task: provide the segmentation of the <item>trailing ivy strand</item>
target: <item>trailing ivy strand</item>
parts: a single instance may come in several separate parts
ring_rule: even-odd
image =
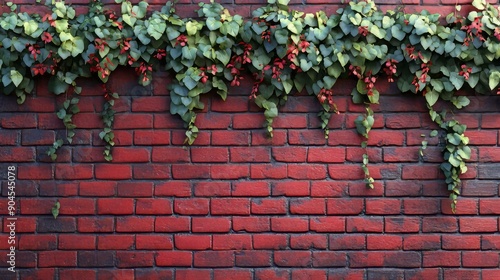
[[[332,15],[327,15],[322,11],[307,14],[289,9],[288,0],[268,0],[268,5],[254,10],[252,19],[245,19],[239,15],[232,15],[222,5],[215,3],[199,3],[198,18],[180,18],[175,12],[173,4],[169,2],[159,11],[148,11],[148,3],[143,1],[135,5],[127,0],[114,0],[122,6],[119,14],[106,9],[100,1],[90,1],[88,14],[77,15],[74,9],[62,1],[48,0],[46,4],[52,12],[44,15],[21,13],[4,13],[0,18],[0,66],[4,94],[15,94],[20,105],[34,89],[34,76],[49,75],[49,89],[56,95],[64,94],[67,100],[57,112],[67,129],[66,142],[71,143],[75,127],[71,117],[78,112],[78,96],[81,91],[76,78],[97,76],[104,84],[119,65],[135,68],[140,85],[149,85],[153,71],[164,68],[175,77],[170,85],[170,113],[179,115],[186,124],[186,142],[191,145],[197,137],[196,111],[204,107],[200,97],[209,92],[215,92],[224,100],[227,96],[229,86],[238,87],[242,78],[251,74],[255,79],[249,96],[264,112],[266,121],[264,125],[271,136],[273,120],[278,114],[278,109],[292,92],[304,92],[316,96],[323,109],[319,113],[321,124],[328,138],[328,123],[332,113],[338,113],[335,103],[335,84],[338,78],[349,75],[359,80],[352,92],[352,102],[368,105],[381,102],[376,85],[380,78],[396,83],[402,92],[412,92],[423,96],[428,105],[431,118],[446,132],[443,169],[454,209],[460,185],[459,175],[466,171],[465,161],[470,157],[468,139],[464,136],[465,126],[434,111],[433,107],[438,100],[448,101],[459,109],[469,104],[468,97],[455,95],[458,90],[469,88],[484,94],[497,91],[500,80],[500,24],[499,9],[481,0],[473,0],[472,5],[477,9],[466,16],[459,15],[459,8],[443,20],[440,15],[423,12],[409,14],[403,10],[380,12],[372,1],[352,1]],[[107,143],[104,156],[111,161],[113,110],[113,100],[118,97],[104,86],[104,129],[99,135]],[[375,118],[368,107],[368,114],[359,118],[357,124],[358,131],[366,138]],[[368,158],[366,154],[362,159],[368,186],[373,187],[373,181],[368,172]],[[49,150],[49,154],[55,160],[57,151],[65,142],[59,138]],[[17,7],[10,2],[13,12]]]

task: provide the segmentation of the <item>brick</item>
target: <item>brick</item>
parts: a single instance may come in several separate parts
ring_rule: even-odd
[[[199,218],[195,217],[193,218],[192,219],[192,232],[214,232],[214,233],[218,232],[222,233],[225,232],[229,232],[231,228],[231,223],[229,218],[222,217],[218,218],[206,217],[208,218]]]
[[[247,178],[250,176],[249,166],[247,165],[212,165],[211,168],[211,177],[212,179],[216,179],[233,180]]]
[[[116,219],[116,232],[154,232],[154,217],[134,216],[129,216],[127,217],[120,217]]]
[[[496,199],[480,199],[479,202],[480,213],[483,215],[488,214],[500,214],[500,208],[498,204],[498,200]]]
[[[36,159],[36,152],[34,147],[0,147],[0,162],[12,163],[15,162],[34,162]]]
[[[437,167],[433,165],[404,165],[403,168],[402,175],[402,179],[409,180],[415,179],[418,180],[434,179],[438,178],[438,171],[439,171]]]
[[[113,196],[116,194],[116,182],[101,181],[97,182],[91,181],[89,182],[80,182],[79,185],[79,195],[82,196],[100,197]]]
[[[224,146],[228,145],[235,146],[246,146],[250,144],[250,135],[248,131],[212,131],[211,139],[212,141],[212,145],[219,146],[223,145]]]
[[[77,253],[73,251],[44,251],[38,253],[38,267],[75,267],[77,263]]]
[[[383,266],[387,267],[410,268],[420,267],[421,263],[421,254],[418,252],[393,252],[387,251],[389,252],[366,252],[364,255],[362,252],[360,257],[357,253],[352,253],[359,258],[357,260],[351,261],[351,267],[356,267],[356,262],[359,261],[361,265],[366,260],[363,258],[367,257],[369,258],[371,257],[375,258],[381,254]]]
[[[35,235],[24,235],[17,240],[18,244],[18,248],[16,249],[23,250],[44,250],[42,251],[55,250],[57,247],[57,238],[55,235],[41,234]],[[10,247],[9,245],[5,248]],[[7,245],[7,238],[6,243]],[[17,227],[17,222],[16,225]]]
[[[481,164],[479,167],[478,174],[478,178],[481,179],[500,179],[500,173],[498,172],[498,168],[497,164]]]
[[[253,248],[258,250],[259,249],[276,249],[274,250],[282,249],[286,249],[288,245],[288,239],[287,235],[283,234],[256,234],[258,235],[253,235]]]
[[[497,252],[480,252],[477,251],[473,252],[463,252],[462,255],[462,263],[463,267],[474,267],[478,268],[495,267],[497,268],[499,263],[499,259],[500,257]]]
[[[449,233],[458,231],[457,218],[451,217],[425,217],[423,218],[422,227],[422,231],[425,232],[447,232]]]
[[[480,271],[475,270],[459,269],[446,269],[448,270],[444,270],[444,279],[464,279],[477,280],[481,279],[480,276]]]
[[[403,205],[404,213],[407,215],[415,215],[432,214],[436,214],[439,212],[440,208],[440,200],[436,199],[431,199],[425,198],[427,199],[404,199],[403,201]]]
[[[357,217],[348,217],[346,220],[346,231],[349,232],[382,232],[384,227],[383,220],[382,218],[370,217],[371,218]]]
[[[239,232],[239,231],[254,232],[266,232],[270,230],[270,219],[266,217],[233,217],[232,226],[234,231]]]
[[[272,218],[271,219],[271,227],[272,231],[277,232],[307,232],[309,228],[309,224],[308,219],[302,218],[280,217],[274,217]]]
[[[87,269],[60,269],[59,272],[59,278],[62,279],[95,279],[96,277],[96,271]]]
[[[284,164],[277,164],[274,163],[270,164],[252,164],[250,167],[250,175],[251,179],[282,179],[287,178],[287,166]]]
[[[311,279],[326,280],[327,278],[327,272],[325,271],[314,269],[296,269],[292,271],[292,277],[293,279],[304,280]]]
[[[76,229],[76,218],[66,217],[63,216],[56,219],[52,217],[38,217],[37,230],[38,233],[55,232],[61,233],[66,232],[74,232]]]
[[[364,174],[360,166],[358,165],[349,165],[347,164],[337,165],[332,164],[328,166],[328,173],[331,179],[338,180],[353,180],[364,179]]]
[[[212,198],[210,204],[211,204],[210,209],[210,213],[213,215],[250,215],[250,199],[244,198]]]
[[[312,254],[312,266],[315,267],[344,267],[346,266],[347,254],[344,252],[329,252],[317,251],[313,251]]]
[[[465,136],[469,137],[470,141],[470,145],[478,146],[483,145],[496,145],[497,143],[496,138],[497,140],[497,131],[495,130],[485,130],[477,131],[471,130],[473,131],[467,131]],[[480,152],[482,148],[481,147]]]
[[[382,183],[376,180],[373,184],[374,184],[374,188],[369,188],[364,181],[356,182],[350,182],[349,185],[349,196],[354,197],[354,196],[369,197],[379,197],[383,196],[384,192],[384,187]],[[373,178],[377,180],[377,175],[376,175],[372,173]]]
[[[455,214],[452,210],[451,207],[451,201],[448,199],[442,199],[441,202],[441,210],[443,214],[456,215],[477,215],[479,211],[478,206],[478,201],[474,199],[460,199],[457,201]]]
[[[169,196],[178,197],[187,197],[191,196],[191,187],[188,181],[170,181],[168,182],[164,182],[160,184],[156,184],[154,189],[155,193],[154,191],[155,196],[166,196],[171,197]]]
[[[311,197],[340,197],[346,194],[348,185],[347,182],[327,181],[313,181],[315,182],[311,182]]]
[[[188,232],[190,229],[190,219],[187,217],[157,217],[155,221],[155,232]]]
[[[475,232],[494,232],[498,231],[498,219],[494,217],[461,217],[459,220],[460,232],[464,233]]]
[[[176,270],[176,279],[182,280],[197,279],[209,279],[211,274],[211,270],[205,270],[199,269],[195,270],[189,269],[187,270]]]
[[[410,270],[410,269],[405,270],[405,279],[437,279],[441,276],[440,269],[438,268],[427,268],[423,269],[414,269]]]
[[[98,236],[97,245],[97,249],[100,250],[129,250],[133,248],[134,244],[134,235],[100,235]]]
[[[311,147],[308,149],[307,160],[308,162],[317,163],[317,162],[322,163],[343,163],[345,160],[345,155],[346,153],[345,148],[339,148]]]
[[[243,280],[248,279],[252,279],[252,272],[248,270],[230,269],[219,269],[214,271],[214,280],[235,279],[241,279]]]
[[[310,229],[311,231],[320,232],[344,232],[345,230],[345,218],[341,217],[317,217],[315,218],[310,218]]]
[[[252,248],[252,241],[250,235],[240,234],[228,234],[224,235],[213,235],[213,250],[248,250]]]
[[[28,113],[17,113],[15,114],[1,114],[0,117],[1,121],[0,121],[2,129],[3,128],[12,128],[16,129],[23,128],[36,128],[37,124],[36,118],[36,114]]]
[[[244,181],[240,182],[234,182],[232,188],[231,195],[236,197],[240,196],[251,197],[262,197],[270,195],[270,187],[268,182],[262,181]]]
[[[171,178],[170,171],[170,166],[168,165],[156,164],[148,164],[146,165],[137,165],[133,166],[133,178],[136,179],[169,179]]]
[[[254,146],[264,145],[269,146],[283,146],[288,143],[287,134],[285,130],[274,130],[273,133],[273,137],[269,137],[268,133],[264,131],[260,130],[256,130],[258,131],[252,131],[251,138],[251,144]],[[259,128],[261,127],[260,125]]]
[[[402,115],[398,114],[396,115],[386,115],[385,118],[385,126],[388,128],[393,128],[397,129],[406,128],[420,128],[421,126],[421,122],[420,115],[412,114],[408,114]]]
[[[287,128],[285,129],[293,128],[297,129],[298,128],[306,128],[307,126],[307,116],[302,114],[301,115],[293,114],[288,114],[284,113],[286,114],[280,114],[274,119],[273,123],[273,127],[276,128]]]
[[[134,200],[131,198],[98,198],[97,201],[97,214],[103,214],[124,215],[133,214],[134,208]]]
[[[114,128],[117,129],[127,129],[148,128],[152,128],[153,126],[153,117],[152,115],[144,114],[127,114],[123,115],[116,115],[115,117]]]
[[[439,235],[425,235],[421,234],[423,235],[408,235],[404,237],[403,242],[403,246],[404,250],[437,250],[441,248],[441,239]]]
[[[393,235],[367,235],[366,239],[367,245],[367,249],[370,250],[401,250],[403,246],[403,240],[401,236]]]
[[[423,187],[421,183],[417,181],[391,181],[385,181],[385,195],[393,197],[401,197],[420,196],[422,193],[422,189]]]
[[[44,165],[40,165],[42,166],[19,166],[18,168],[17,179],[22,180],[26,179],[31,180],[49,180],[53,178],[53,168],[50,166]]]
[[[295,180],[297,181],[282,181],[276,182],[272,184],[272,195],[275,196],[309,196],[310,192],[310,183],[306,181],[299,181]]]
[[[148,268],[137,268],[139,269],[135,269],[135,279],[140,280],[154,280],[169,279],[173,279],[173,270],[169,269],[160,269],[154,268],[156,269]]]
[[[217,99],[213,99],[211,105],[211,111],[216,112],[246,112],[248,111],[248,107],[249,101],[247,97],[241,96],[227,96],[229,97],[225,100]],[[238,114],[234,116],[233,117],[233,123],[236,123],[236,117],[244,114]]]
[[[78,218],[77,222],[78,226],[78,232],[113,232],[114,230],[114,218],[106,217],[80,217],[82,218]]]
[[[297,163],[306,162],[307,149],[304,147],[276,147],[272,148],[272,155],[275,160],[279,162],[292,162]]]
[[[136,246],[135,246],[137,250],[160,250],[164,249],[169,250],[173,248],[173,243],[172,238],[171,236],[159,235],[136,235]]]
[[[155,261],[157,266],[163,266],[170,267],[174,266],[183,267],[190,267],[192,264],[192,252],[186,251],[158,251],[155,257]]]
[[[94,199],[78,198],[60,198],[59,201],[61,206],[60,209],[60,215],[83,215],[88,214],[92,215],[95,214],[95,210],[96,208]]]
[[[117,187],[117,192],[118,196],[123,197],[152,197],[153,195],[153,183],[149,182],[118,182]]]
[[[136,200],[135,213],[141,215],[167,215],[172,214],[172,202],[170,199],[154,198],[142,198]]]
[[[327,200],[327,214],[332,215],[356,215],[360,214],[363,210],[363,199],[353,198],[349,199],[341,198],[333,198]]]
[[[384,162],[418,162],[419,158],[419,147],[388,147],[383,149],[383,154],[384,152],[383,158]]]
[[[98,274],[98,280],[113,279],[134,279],[134,270],[132,269],[102,269],[97,272]]]
[[[442,238],[442,248],[446,250],[479,250],[481,247],[480,242],[481,244],[481,237],[478,235],[461,235],[457,236],[453,235],[444,235]]]
[[[191,161],[194,162],[207,163],[216,162],[221,163],[225,163],[229,161],[229,152],[227,148],[217,147],[199,147],[201,148],[191,147]],[[188,157],[186,154],[185,161],[188,161]]]
[[[366,249],[366,236],[358,234],[329,234],[329,250],[361,250]]]
[[[77,235],[66,234],[58,236],[58,248],[64,250],[96,250],[96,236],[92,235],[83,235],[81,234]]]
[[[199,164],[195,166],[193,165],[181,164],[174,164],[176,165],[172,165],[172,177],[175,179],[206,179],[210,178],[210,166],[206,165],[199,165]]]
[[[307,267],[311,265],[311,251],[274,251],[274,261],[277,266],[282,267]]]
[[[55,202],[55,200],[49,199],[24,198],[26,199],[21,200],[20,202],[20,206],[16,206],[20,208],[20,213],[23,214],[47,214],[47,210],[44,209],[51,209]],[[5,206],[6,206],[3,211],[7,210],[7,201],[5,201]],[[7,214],[6,211],[2,213]],[[17,186],[15,190],[17,190]]]
[[[52,145],[55,140],[55,135],[54,131],[42,130],[28,129],[22,131],[21,138],[21,143],[23,146],[46,145]],[[1,135],[5,135],[4,139],[11,138],[11,141],[4,141],[7,142],[13,143],[17,140],[17,135],[13,133],[9,135],[6,133],[12,131],[7,131]],[[4,137],[0,137],[1,140]]]
[[[289,164],[288,167],[288,177],[293,179],[304,180],[316,180],[325,179],[327,174],[326,169],[324,165],[315,164],[301,165],[295,165]]]
[[[310,146],[315,145],[325,145],[326,143],[326,139],[325,139],[323,130],[317,129],[315,130],[288,130],[288,140],[289,144],[294,145],[306,145]]]
[[[133,97],[132,100],[132,111],[135,112],[164,112],[168,110],[169,99],[167,97],[159,96],[155,96],[153,97],[150,96],[146,97]]]
[[[203,251],[199,252],[194,252],[194,267],[208,267],[212,268],[223,267],[233,267],[235,262],[234,255],[233,251]]]
[[[270,162],[271,158],[270,153],[270,148],[264,147],[232,147],[229,149],[230,155],[230,162],[243,163],[247,162],[252,163],[266,163]]]
[[[484,269],[480,271],[482,272],[481,273],[482,279],[494,279],[494,277],[498,276],[500,272],[500,269]]]
[[[189,150],[184,148],[178,147],[153,147],[152,152],[152,154],[151,158],[153,162],[174,163],[180,163],[189,162]]]
[[[95,165],[95,178],[98,179],[121,180],[130,179],[132,174],[131,166],[129,165],[111,164],[97,164],[99,165]]]
[[[400,130],[371,130],[370,133],[369,138],[367,142],[369,146],[402,146],[405,140],[405,136],[404,131]]]
[[[170,144],[170,132],[157,129],[153,130],[140,130],[134,131],[134,136],[133,141],[135,145],[145,145],[149,146],[154,145],[166,145]]]
[[[293,214],[325,214],[326,208],[326,204],[324,199],[318,199],[312,198],[306,199],[299,198],[295,199],[291,199],[290,202],[290,213]]]
[[[148,149],[144,148],[134,147],[135,148],[114,147],[112,152],[113,158],[113,162],[118,163],[124,162],[129,163],[145,163],[150,161],[150,153]]]
[[[3,130],[1,131],[0,132],[0,145],[4,146],[7,145],[17,145],[18,143],[18,132],[13,130]]]
[[[55,173],[55,178],[57,179],[70,180],[75,180],[92,179],[93,177],[93,166],[91,165],[83,165],[81,164],[77,165],[73,165],[59,164],[56,166]]]
[[[479,181],[475,180],[467,180],[463,182],[461,190],[462,196],[483,197],[494,196],[498,194],[498,186],[499,186],[498,182],[494,181],[483,180]]]
[[[400,200],[392,199],[367,199],[366,202],[366,208],[365,210],[366,214],[373,215],[381,215],[400,214],[401,212],[401,202]]]
[[[176,214],[187,215],[205,215],[209,213],[209,199],[201,198],[191,198],[187,199],[175,199],[174,202],[174,211]]]
[[[430,251],[422,253],[423,257],[423,261],[422,263],[423,267],[459,267],[461,264],[461,256],[460,252],[450,251]]]
[[[291,235],[290,238],[290,248],[293,249],[305,250],[312,249],[326,249],[328,240],[327,241],[327,236],[318,234],[307,234],[303,235]]]
[[[54,268],[42,268],[38,269],[28,270],[29,269],[19,271],[19,274],[22,279],[30,280],[43,279],[56,279],[56,273]],[[12,275],[12,272],[8,271],[7,273],[10,273],[7,275]],[[13,279],[15,278],[11,278],[9,279]],[[5,278],[8,279],[10,278]]]
[[[396,232],[405,233],[419,232],[420,230],[421,218],[399,217],[386,217],[384,218],[385,226],[385,232],[396,233]]]
[[[181,250],[204,250],[211,249],[212,247],[212,240],[210,236],[206,235],[189,235],[179,234],[174,236],[175,248]]]
[[[289,270],[279,269],[271,268],[273,269],[262,269],[256,270],[255,275],[255,279],[258,280],[285,280],[290,279],[290,274],[291,274]]]

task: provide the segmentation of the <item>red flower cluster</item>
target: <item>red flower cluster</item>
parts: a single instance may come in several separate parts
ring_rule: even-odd
[[[165,56],[166,58],[166,53],[165,49],[158,49],[155,55],[153,56],[157,59],[160,60],[164,58]]]
[[[108,67],[108,64],[113,66],[113,64],[109,58],[106,58],[106,62],[104,63],[104,67],[101,67],[100,61],[98,57],[97,58],[95,54],[89,54],[89,60],[85,62],[89,64],[90,64],[90,71],[93,72],[98,72],[98,73],[102,79],[104,79],[109,76],[111,72]]]
[[[101,39],[97,38],[93,41],[95,42],[94,44],[97,50],[102,51],[104,51],[105,47],[108,46],[108,43],[105,41]]]
[[[41,47],[36,44],[26,44],[31,55],[34,59],[35,60],[37,59],[37,55],[39,55],[41,53],[40,48]]]
[[[271,32],[269,30],[265,30],[267,31],[263,31],[261,34],[261,38],[264,40],[267,40],[269,43],[271,40]]]
[[[226,68],[230,70],[231,75],[233,76],[233,80],[231,82],[231,86],[240,86],[240,81],[244,78],[240,76],[240,71],[244,69],[240,67],[242,66],[241,65],[249,63],[251,63],[250,54],[251,49],[252,51],[252,45],[248,43],[242,42],[238,44],[244,46],[243,54],[239,55],[234,55],[226,66]]]
[[[467,34],[465,39],[464,40],[464,44],[465,46],[469,46],[470,42],[472,42],[476,36],[482,41],[486,41],[482,34],[482,27],[483,25],[480,17],[476,17],[473,22],[469,25],[464,25],[461,29],[466,31]]]
[[[53,38],[51,34],[47,32],[44,32],[41,37],[44,43],[47,44],[51,42]]]
[[[358,30],[359,34],[360,34],[365,37],[369,34],[369,32],[366,26],[361,26],[357,28],[359,29]]]
[[[320,103],[322,103],[329,102],[327,103],[331,106],[334,106],[333,97],[333,91],[332,89],[328,89],[322,88],[317,96]]]
[[[208,72],[214,75],[217,73],[218,69],[216,65],[212,65],[205,68],[206,67],[201,67],[200,69],[202,72],[198,75],[201,77],[200,81],[204,84],[207,82],[209,77],[205,74]]]
[[[461,66],[462,71],[459,72],[459,75],[464,77],[465,80],[468,80],[472,71],[472,68],[467,66],[467,65],[464,64],[462,65]]]
[[[123,40],[124,41],[120,43],[120,54],[126,53],[131,48],[130,44],[131,38],[127,38]]]
[[[176,41],[175,46],[179,45],[184,46],[187,44],[187,37],[183,34],[179,35],[176,39]]]
[[[394,59],[388,59],[385,64],[384,71],[388,77],[388,82],[394,82],[394,80],[393,76],[397,71],[397,61]]]
[[[368,71],[367,74],[364,79],[365,87],[367,91],[367,95],[369,96],[373,96],[373,90],[375,86],[375,82],[376,82],[377,78],[376,76],[372,76],[372,71]]]
[[[421,64],[421,69],[422,73],[420,76],[420,77],[415,76],[412,82],[412,85],[414,85],[417,92],[421,89],[420,88],[419,82],[422,83],[426,83],[427,77],[427,75],[430,70],[429,66],[433,65],[432,64],[432,62],[430,60],[429,62]],[[425,93],[424,94],[425,96]]]
[[[143,82],[147,82],[149,79],[147,76],[148,71],[149,72],[152,72],[153,69],[151,65],[147,65],[145,62],[141,62],[140,66],[135,68],[136,73],[141,76],[142,76],[142,80]]]

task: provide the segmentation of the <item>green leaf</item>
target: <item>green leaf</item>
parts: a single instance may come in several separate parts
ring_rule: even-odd
[[[433,137],[437,136],[438,135],[438,131],[437,130],[433,130],[430,132],[430,136]]]
[[[275,37],[278,44],[287,44],[289,38],[288,33],[288,31],[284,29],[277,29],[275,32]]]
[[[23,77],[21,73],[20,73],[16,70],[11,70],[10,73],[10,78],[14,85],[17,87],[20,85],[23,80]]]
[[[426,100],[429,106],[433,106],[437,101],[439,98],[439,93],[433,90],[429,90],[425,95]]]
[[[58,201],[56,201],[51,210],[52,214],[55,220],[58,217],[59,213],[60,206],[60,202]]]
[[[206,26],[207,26],[209,30],[213,31],[219,29],[222,25],[222,23],[218,20],[212,17],[210,17],[206,19]]]
[[[490,73],[489,80],[489,86],[491,90],[495,89],[500,82],[500,72],[498,71],[493,71]]]

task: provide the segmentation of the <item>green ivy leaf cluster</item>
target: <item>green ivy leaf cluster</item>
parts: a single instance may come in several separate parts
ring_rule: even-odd
[[[321,11],[306,14],[289,8],[287,0],[269,0],[267,5],[254,10],[251,20],[232,14],[219,3],[199,3],[198,18],[181,18],[175,14],[174,5],[169,2],[159,11],[148,11],[148,3],[144,1],[134,4],[127,0],[115,0],[120,6],[120,14],[107,10],[100,1],[90,1],[88,14],[77,15],[75,9],[61,1],[46,1],[52,12],[44,15],[21,13],[4,13],[0,18],[0,64],[2,93],[16,95],[19,104],[34,90],[34,76],[49,75],[49,89],[56,95],[65,94],[67,100],[57,112],[67,128],[67,142],[71,142],[75,127],[70,118],[77,112],[78,95],[81,90],[77,85],[78,78],[96,76],[105,84],[118,65],[135,69],[140,84],[147,85],[151,82],[153,71],[163,68],[172,74],[173,80],[169,85],[171,101],[170,113],[178,115],[184,120],[186,127],[186,142],[191,145],[197,137],[196,111],[205,107],[200,97],[213,91],[225,100],[229,88],[239,86],[241,79],[253,74],[254,84],[249,96],[264,112],[267,131],[272,135],[272,123],[290,94],[304,92],[317,97],[322,109],[318,115],[328,138],[328,123],[332,113],[339,113],[335,105],[335,86],[337,79],[350,75],[358,81],[351,94],[354,103],[375,104],[383,101],[376,87],[378,79],[396,82],[401,91],[422,94],[429,105],[431,117],[449,134],[453,131],[463,138],[462,125],[446,120],[433,110],[432,106],[440,100],[448,101],[458,109],[470,104],[467,97],[454,95],[458,90],[470,88],[482,94],[497,90],[500,83],[500,23],[499,10],[484,0],[473,0],[472,5],[477,9],[462,17],[458,12],[448,15],[443,23],[439,15],[426,12],[406,13],[402,10],[381,12],[371,0],[351,2],[331,16]],[[467,149],[467,140],[446,137],[445,163],[444,170],[451,192],[458,195],[458,175],[464,171]],[[112,99],[105,99],[103,118],[105,130],[99,135],[107,144],[105,152],[106,159],[111,160],[110,150],[113,145],[112,125],[113,121]],[[356,123],[359,131],[367,139],[370,126],[371,110]],[[48,151],[52,158],[64,142],[59,138]],[[368,162],[367,155],[363,162],[366,171]]]

